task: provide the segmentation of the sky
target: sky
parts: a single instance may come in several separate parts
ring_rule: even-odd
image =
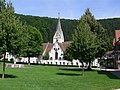
[[[96,19],[113,18],[120,17],[120,0],[12,0],[13,5],[15,9],[15,12],[20,14],[31,15],[35,16],[46,17],[57,18],[58,16],[58,12],[60,12],[60,16],[61,18],[70,19],[80,19],[80,18],[84,13],[87,8],[89,8],[92,13]]]

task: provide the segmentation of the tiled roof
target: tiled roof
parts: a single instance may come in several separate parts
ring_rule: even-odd
[[[67,42],[63,42],[64,50],[73,42],[71,41],[65,41]]]
[[[115,46],[115,42],[117,42],[120,38],[120,30],[115,30],[115,37],[113,41],[113,45]]]
[[[43,55],[42,53],[43,56],[52,49],[53,45],[52,43],[43,43]]]
[[[43,43],[43,48],[44,52],[43,50],[43,56],[51,50],[54,44],[52,43]],[[65,41],[67,42],[59,43],[58,44],[64,52],[66,48],[70,45],[71,41]]]

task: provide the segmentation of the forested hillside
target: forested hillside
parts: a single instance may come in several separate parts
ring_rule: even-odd
[[[43,36],[44,42],[52,42],[52,38],[56,30],[57,20],[57,18],[52,18],[44,17],[34,16],[26,15],[16,14],[19,18],[20,16],[20,19],[22,22],[27,24],[28,25],[34,26],[35,27],[41,32]],[[63,31],[65,38],[66,41],[71,40],[72,36],[72,35],[74,32],[79,21],[77,20],[61,19],[61,22]],[[105,29],[107,29],[108,33],[109,34],[110,34],[113,39],[114,35],[114,30],[119,29],[120,29],[120,18],[115,18],[111,19],[104,19],[98,20]]]

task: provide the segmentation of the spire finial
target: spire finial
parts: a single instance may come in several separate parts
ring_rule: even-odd
[[[58,17],[60,20],[60,12],[58,12]]]

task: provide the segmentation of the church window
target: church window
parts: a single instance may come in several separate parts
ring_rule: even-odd
[[[55,58],[57,61],[58,57],[58,52],[55,52]]]
[[[50,57],[50,60],[52,60],[52,57]]]
[[[59,57],[59,60],[61,60],[61,57]]]

